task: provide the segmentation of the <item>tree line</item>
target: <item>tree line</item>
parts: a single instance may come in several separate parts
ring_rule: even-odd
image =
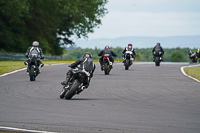
[[[166,62],[190,62],[189,55],[189,50],[191,50],[194,52],[196,52],[196,49],[184,48],[176,47],[178,48],[163,48],[164,52],[163,60]],[[65,50],[63,56],[62,54],[62,59],[77,59],[81,58],[84,54],[85,52],[89,52],[93,55],[93,59],[99,59],[98,54],[103,49],[96,49],[98,48],[92,49],[88,49],[90,48],[83,49],[80,48],[76,49],[67,49]],[[141,48],[139,49],[137,48],[135,49],[136,55],[135,61],[146,61],[151,62],[153,61],[153,57],[152,50],[154,48]],[[122,60],[122,53],[124,49],[125,48],[118,47],[116,48],[111,48],[117,55],[118,56],[113,58],[117,60]]]
[[[63,49],[61,46],[65,44],[74,44],[73,40],[69,38],[76,35],[76,38],[87,38],[89,33],[93,33],[93,28],[101,24],[101,18],[107,13],[107,9],[104,7],[108,0],[0,0],[0,51],[12,52],[17,53],[22,53],[26,52],[27,48],[32,45],[32,41],[38,41],[44,53],[44,54],[59,55],[63,55]]]

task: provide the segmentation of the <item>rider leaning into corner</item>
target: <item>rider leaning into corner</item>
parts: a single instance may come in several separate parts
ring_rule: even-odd
[[[163,61],[163,57],[164,53],[163,48],[161,47],[159,42],[158,42],[155,47],[154,47],[152,51],[154,60],[152,61],[155,62],[155,58],[154,51],[157,51],[162,52],[161,55],[161,61]]]
[[[131,43],[129,43],[127,47],[126,46],[123,52],[122,51],[123,55],[122,58],[123,56],[123,64],[125,60],[125,52],[127,51],[131,51],[133,53],[131,55],[134,60],[135,58],[135,49],[133,48]]]
[[[39,48],[39,42],[35,41],[32,43],[32,47],[30,47],[28,48],[26,54],[25,52],[25,57],[28,58],[30,58],[32,54],[37,54],[39,56],[37,60],[39,69],[39,74],[40,72],[40,68],[44,66],[44,65],[40,60],[40,59],[44,59],[44,55],[41,48]],[[30,66],[29,59],[23,63],[27,66],[27,72],[31,71],[29,69]]]
[[[70,64],[69,67],[71,68],[66,74],[66,80],[62,82],[61,81],[61,85],[65,85],[66,86],[70,80],[73,75],[73,71],[78,65],[78,69],[80,70],[84,70],[90,73],[90,76],[88,80],[84,83],[83,84],[82,88],[81,88],[82,90],[88,88],[90,81],[93,76],[93,72],[94,72],[96,67],[94,63],[93,62],[92,58],[92,54],[88,52],[86,52],[83,57],[83,58],[78,59],[75,63]]]
[[[117,55],[111,50],[110,49],[108,45],[104,47],[106,48],[105,49],[101,51],[101,52],[97,55],[102,57],[99,59],[99,60],[101,67],[102,72],[103,70],[103,65],[102,67],[103,61],[104,54],[109,54],[109,56],[110,54],[109,59],[112,63],[113,64],[114,63],[114,58],[113,60],[112,56],[116,57]],[[112,67],[114,66],[112,64]]]

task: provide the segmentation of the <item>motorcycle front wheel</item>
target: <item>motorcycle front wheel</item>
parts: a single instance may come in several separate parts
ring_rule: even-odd
[[[160,66],[160,64],[159,57],[156,57],[155,64],[156,66]]]
[[[125,70],[128,70],[129,68],[129,60],[127,59],[125,63]]]

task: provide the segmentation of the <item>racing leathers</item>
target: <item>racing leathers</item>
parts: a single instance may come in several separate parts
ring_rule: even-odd
[[[109,54],[109,59],[112,63],[113,65],[114,61],[114,58],[113,60],[112,56],[116,57],[117,56],[112,50],[108,49],[105,49],[103,50],[97,55],[102,57],[99,59],[99,61],[102,68],[104,54]]]
[[[129,48],[130,47],[125,47],[125,48],[122,53],[123,53],[123,60],[125,60],[125,52],[127,51],[131,51],[133,53],[131,55],[134,60],[135,58],[135,49],[133,47]]]
[[[161,59],[163,62],[163,57],[164,53],[163,49],[160,45],[156,45],[153,49],[152,51],[154,60],[152,61],[155,61],[155,57],[154,53],[155,51],[160,52],[161,52]]]
[[[37,60],[39,69],[45,65],[41,62],[40,58],[41,59],[44,59],[44,55],[41,48],[32,46],[33,47],[30,47],[28,48],[26,54],[25,52],[25,57],[29,59],[23,63],[27,66],[27,73],[30,69],[30,64],[29,60],[33,54],[36,54],[38,58]]]
[[[93,76],[93,74],[95,70],[96,67],[94,63],[93,62],[92,58],[82,58],[78,59],[75,63],[73,63],[68,66],[72,69],[68,70],[68,72],[66,74],[66,80],[62,82],[61,81],[61,85],[67,85],[73,75],[73,70],[75,70],[75,68],[80,70],[84,70],[90,73],[90,76],[84,84],[83,82],[84,89],[88,88],[90,81]]]

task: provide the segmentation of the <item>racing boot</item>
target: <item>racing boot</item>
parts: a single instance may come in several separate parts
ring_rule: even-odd
[[[61,85],[66,86],[68,83],[70,79],[71,78],[66,78],[66,80],[62,82],[61,81]]]
[[[29,72],[29,70],[30,72],[29,67],[27,62],[24,62],[24,66],[25,64],[27,68],[27,72]]]
[[[40,64],[38,70],[39,75],[41,73],[41,69],[44,65],[45,64]]]

